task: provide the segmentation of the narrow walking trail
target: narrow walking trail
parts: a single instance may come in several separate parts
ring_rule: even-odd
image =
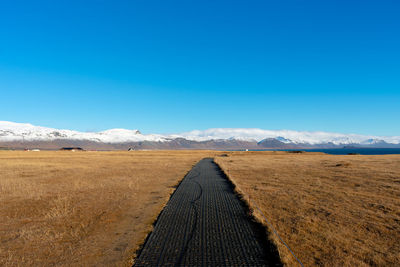
[[[210,157],[202,160],[187,174],[174,193],[159,217],[153,231],[148,238],[136,261],[134,266],[273,266],[280,265],[279,259],[276,252],[271,252],[265,236],[260,238],[256,224],[250,220],[246,213],[246,208],[234,193],[233,187]]]

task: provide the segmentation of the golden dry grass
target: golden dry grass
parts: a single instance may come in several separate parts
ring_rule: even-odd
[[[237,186],[238,191],[250,195],[250,203],[257,204],[283,238],[306,266],[400,266],[400,155],[370,156],[340,156],[320,154],[291,154],[283,152],[233,152],[227,157],[216,157],[217,162]],[[287,249],[272,235],[273,240],[277,244],[282,259],[288,266],[295,266],[296,262]],[[255,216],[261,219],[260,213],[254,211]]]
[[[152,224],[178,183],[198,160],[214,153],[204,151],[112,152],[11,152],[0,151],[0,266],[130,266],[134,257],[134,253],[152,228]]]

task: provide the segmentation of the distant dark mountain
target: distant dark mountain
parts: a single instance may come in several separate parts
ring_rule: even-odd
[[[146,141],[134,142],[112,143],[107,143],[90,141],[68,140],[60,139],[62,140],[42,141],[8,142],[0,142],[0,148],[25,149],[31,149],[36,148],[53,150],[57,150],[63,147],[81,147],[86,150],[128,150],[129,148],[133,148],[137,150],[153,150],[157,149],[168,150],[195,149],[228,150],[240,150],[249,149],[253,150],[262,149],[301,149],[324,148],[343,148],[344,146],[329,144],[312,145],[306,144],[285,143],[275,139],[271,138],[264,139],[260,142],[252,141],[230,140],[218,140],[196,141],[189,140],[182,138],[178,138],[165,141]],[[377,147],[400,148],[400,145],[382,145],[375,144],[373,145],[357,145],[345,146],[345,148],[365,148],[369,147],[373,148]]]
[[[344,146],[359,147],[388,148],[400,148],[400,136],[383,137],[321,132],[305,132],[282,130],[275,131],[258,129],[222,128],[210,129],[202,131],[194,131],[178,134],[165,135],[157,134],[143,134],[137,130],[114,129],[98,132],[83,132],[42,127],[28,124],[0,121],[0,147],[22,149],[26,148],[59,149],[63,147],[81,147],[87,150],[93,149],[100,150],[124,150],[129,148],[142,149],[216,149],[220,150],[257,149],[286,149],[329,148],[343,148]]]
[[[127,150],[131,148],[139,150],[149,150],[158,149],[169,150],[192,149],[232,150],[241,149],[262,149],[266,147],[259,147],[255,141],[222,140],[195,141],[187,140],[182,138],[178,138],[167,141],[145,141],[135,142],[113,143],[107,143],[88,141],[64,140],[42,141],[9,142],[0,142],[0,147],[18,149],[27,149],[37,148],[53,150],[57,150],[63,147],[81,147],[86,150]]]
[[[292,148],[296,146],[295,144],[291,143],[285,143],[274,138],[266,138],[257,143],[257,146],[261,148],[275,148],[279,149],[288,148]]]

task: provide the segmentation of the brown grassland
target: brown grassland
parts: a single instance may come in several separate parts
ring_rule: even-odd
[[[28,152],[0,151],[0,266],[20,266],[24,265],[49,266],[129,266],[133,263],[135,252],[152,228],[152,224],[178,183],[197,161],[204,157],[215,156],[222,153],[206,151],[146,151],[124,152]],[[261,214],[254,208],[257,204],[284,240],[306,266],[322,265],[327,266],[400,266],[400,155],[370,156],[338,156],[313,153],[292,154],[284,152],[227,152],[228,157],[216,157],[216,161],[223,169],[252,208],[255,216],[262,222]],[[282,260],[289,266],[295,265],[295,260],[272,233],[271,238],[278,248]]]
[[[0,151],[0,266],[118,266],[131,266],[135,252],[152,228],[152,224],[178,183],[197,161],[206,156],[213,156],[215,152],[198,151],[82,152],[12,152]]]
[[[284,152],[228,152],[228,157],[217,157],[216,161],[236,186],[236,190],[249,202],[255,216],[262,222],[261,214],[257,211],[255,204],[259,207],[283,239],[292,249],[305,266],[400,266],[400,155],[369,156],[359,155],[343,155],[339,156],[313,153],[292,154]],[[282,260],[289,266],[295,266],[296,262],[287,249],[280,243],[275,235],[271,234],[271,238],[277,245]]]

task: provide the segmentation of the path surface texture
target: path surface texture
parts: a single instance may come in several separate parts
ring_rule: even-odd
[[[276,253],[270,252],[271,248],[267,243],[265,236],[261,238],[257,233],[261,232],[254,222],[247,216],[246,208],[234,192],[231,184],[210,157],[202,160],[187,174],[174,193],[156,222],[154,230],[148,238],[136,261],[134,266],[273,266],[280,265]]]

